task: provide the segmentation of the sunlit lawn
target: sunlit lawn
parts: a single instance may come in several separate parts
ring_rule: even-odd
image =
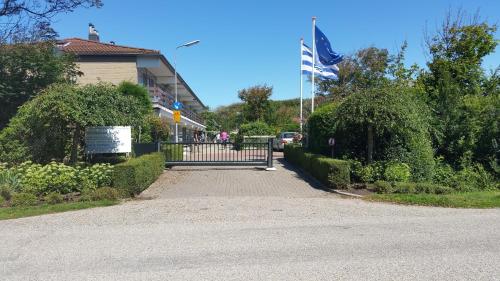
[[[50,205],[46,204],[37,206],[15,207],[10,207],[0,208],[0,220],[11,219],[54,213],[76,210],[98,207],[109,206],[114,205],[118,203],[118,201],[102,200],[101,201],[81,202],[62,203],[60,204]]]
[[[367,197],[366,200],[377,201],[392,202],[396,203],[414,205],[437,206],[443,207],[466,208],[500,208],[500,191],[485,191],[481,192],[456,193],[443,195],[427,194],[374,194]]]

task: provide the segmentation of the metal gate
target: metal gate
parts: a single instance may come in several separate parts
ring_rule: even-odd
[[[159,147],[160,151],[166,154],[166,165],[171,166],[207,166],[211,165],[216,166],[265,166],[269,169],[273,169],[273,138],[269,138],[266,142],[244,142],[240,144],[231,142],[223,143],[214,143],[182,142],[177,143],[169,142],[162,142]]]

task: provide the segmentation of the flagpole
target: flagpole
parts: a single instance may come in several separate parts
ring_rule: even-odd
[[[314,15],[312,18],[312,57],[313,55],[312,62],[312,77],[311,86],[312,84],[311,91],[311,113],[315,112],[314,111],[315,87],[315,59],[316,51],[315,34],[315,30],[316,18]]]
[[[300,74],[300,132],[302,135],[303,131],[303,86],[302,67],[302,59],[303,53],[302,55],[303,38],[301,38],[300,41],[300,68],[299,66]]]

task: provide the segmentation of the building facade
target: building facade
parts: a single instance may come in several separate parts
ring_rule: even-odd
[[[123,81],[128,81],[142,85],[148,89],[153,103],[154,110],[159,116],[167,119],[171,126],[172,135],[175,130],[175,124],[173,120],[173,104],[175,100],[174,92],[175,86],[174,68],[170,63],[159,51],[118,45],[113,42],[106,43],[100,42],[99,36],[90,24],[89,29],[89,39],[73,38],[63,39],[58,42],[58,49],[63,52],[75,54],[77,60],[77,64],[82,75],[76,79],[78,84],[85,84],[103,82],[109,82],[117,85]],[[179,126],[179,140],[190,141],[195,131],[204,131],[206,127],[199,114],[207,109],[202,102],[181,76],[177,72],[177,83],[178,101],[183,104]]]

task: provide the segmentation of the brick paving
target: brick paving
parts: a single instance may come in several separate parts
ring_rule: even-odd
[[[267,171],[263,168],[249,167],[229,167],[219,166],[197,167],[187,167],[177,166],[167,170],[163,174],[150,188],[141,194],[141,197],[164,198],[203,197],[209,196],[226,197],[252,196],[261,197],[285,197],[289,198],[304,197],[322,197],[332,194],[321,189],[321,185],[299,173],[280,158],[281,153],[274,153],[278,157],[274,162],[274,166],[278,169],[275,171]]]

